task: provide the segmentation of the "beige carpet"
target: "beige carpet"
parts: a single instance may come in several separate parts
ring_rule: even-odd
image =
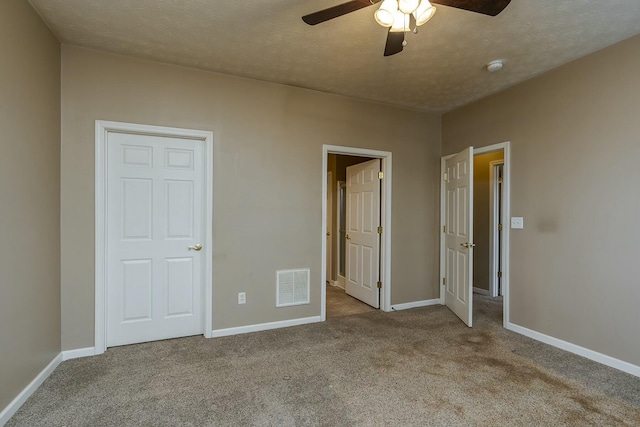
[[[504,330],[500,325],[500,302],[477,296],[474,329],[467,328],[444,307],[439,306],[389,313],[378,311],[333,318],[324,323],[217,339],[194,337],[110,349],[105,355],[63,362],[7,425],[11,426],[384,426],[432,425],[441,426],[640,426],[640,379]]]

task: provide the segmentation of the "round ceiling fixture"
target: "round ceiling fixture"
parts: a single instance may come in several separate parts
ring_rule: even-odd
[[[491,73],[499,71],[503,68],[504,64],[502,60],[496,60],[489,62],[486,66],[487,71],[491,72]]]

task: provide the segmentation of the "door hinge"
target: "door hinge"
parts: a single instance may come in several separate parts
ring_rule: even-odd
[[[381,170],[379,173],[378,171],[378,179],[382,179],[384,178],[384,174]]]
[[[442,280],[442,284],[445,285],[446,285],[446,278],[443,278]]]
[[[498,272],[498,278],[502,278],[502,272],[500,272],[502,271]]]
[[[448,181],[448,174],[446,173],[444,173],[443,177],[444,181]]]
[[[378,230],[378,234],[382,234],[383,232],[383,227],[381,226],[379,226],[377,230]]]
[[[443,233],[446,233],[446,225],[444,225],[443,228]]]
[[[498,230],[501,231],[502,231],[503,227],[502,224],[498,224]]]
[[[383,282],[379,281],[377,283],[377,288],[380,289],[382,288],[382,283]]]
[[[499,184],[503,183],[503,178],[498,178],[498,183],[501,183]]]

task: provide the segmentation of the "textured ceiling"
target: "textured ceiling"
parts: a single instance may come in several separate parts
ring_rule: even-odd
[[[640,32],[640,0],[515,0],[496,18],[441,6],[433,19],[422,27],[418,35],[408,34],[408,45],[401,54],[383,58],[386,31],[373,20],[376,5],[313,27],[303,24],[301,16],[346,1],[338,0],[29,0],[63,43],[257,79],[281,83],[427,111],[446,111],[478,99]],[[493,75],[485,71],[483,66],[493,59],[504,59],[506,68]]]

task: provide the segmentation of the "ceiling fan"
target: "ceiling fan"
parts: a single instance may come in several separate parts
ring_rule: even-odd
[[[310,25],[316,25],[378,3],[382,3],[380,7],[375,13],[375,19],[381,25],[389,29],[384,56],[390,56],[401,52],[406,45],[405,34],[410,31],[417,32],[417,27],[427,22],[435,12],[435,7],[430,3],[466,10],[491,16],[496,16],[508,6],[511,0],[382,0],[352,0],[302,17],[303,21]]]

